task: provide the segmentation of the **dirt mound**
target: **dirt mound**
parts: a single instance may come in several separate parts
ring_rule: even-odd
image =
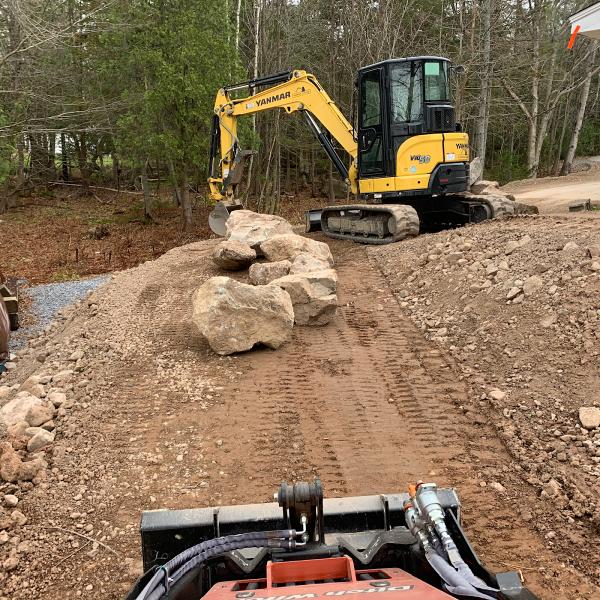
[[[521,217],[422,237],[396,245],[368,250],[390,281],[401,305],[429,338],[453,356],[472,392],[462,409],[471,420],[492,424],[515,460],[521,477],[537,491],[540,501],[532,505],[515,507],[553,546],[562,547],[582,571],[600,577],[597,561],[585,548],[597,548],[600,541],[600,428],[586,430],[578,420],[581,406],[600,406],[600,266],[587,249],[597,244],[600,227],[600,218]]]
[[[217,357],[199,337],[191,322],[193,293],[206,279],[219,274],[210,257],[215,242],[200,242],[172,250],[157,260],[114,275],[112,281],[63,314],[57,322],[18,356],[17,369],[0,381],[15,388],[35,373],[44,393],[59,385],[64,395],[57,410],[55,442],[40,451],[49,468],[37,482],[0,483],[0,598],[122,598],[140,570],[138,524],[141,510],[267,501],[282,479],[303,479],[320,473],[328,496],[399,491],[419,476],[457,487],[463,502],[466,530],[486,563],[495,570],[519,569],[543,599],[592,598],[595,590],[584,574],[593,577],[597,565],[592,555],[593,487],[582,489],[589,473],[587,443],[565,442],[580,457],[580,467],[558,461],[549,447],[542,463],[524,459],[537,442],[538,419],[543,444],[564,442],[540,426],[557,428],[577,410],[567,403],[567,391],[553,393],[567,408],[552,420],[546,409],[555,401],[540,394],[540,406],[529,413],[530,429],[517,408],[506,417],[480,394],[496,387],[507,393],[502,409],[526,404],[538,381],[527,380],[541,364],[505,377],[490,342],[500,345],[493,315],[508,310],[530,316],[534,300],[504,306],[499,283],[471,292],[461,258],[445,273],[444,252],[413,272],[410,262],[453,235],[488,240],[519,239],[525,227],[534,247],[554,227],[570,235],[569,223],[521,218],[423,238],[378,250],[341,242],[330,243],[338,269],[340,309],[333,322],[322,328],[295,328],[290,341],[276,352],[266,349],[229,357]],[[597,362],[575,365],[576,374],[588,373],[587,380],[570,373],[565,349],[556,383],[577,381],[575,398],[583,400],[586,386],[597,391]],[[462,301],[453,287],[467,285],[465,293],[486,300],[466,314],[460,311],[446,324],[436,312]],[[561,512],[555,503],[578,484],[583,515],[579,518],[570,506]],[[473,352],[449,340],[469,314]],[[539,500],[537,490],[523,479],[536,477],[544,485],[554,479],[562,494]],[[529,339],[519,342],[518,327],[506,326],[511,352],[522,352]],[[582,348],[588,337],[577,316],[553,337],[580,330]],[[598,231],[585,222],[574,221],[573,237]],[[572,468],[573,484],[558,472],[547,478],[544,469]],[[498,420],[501,434],[515,450],[518,461],[508,456],[496,431]],[[418,319],[431,318],[424,335],[406,314]],[[394,283],[391,288],[376,263],[384,265]],[[570,258],[583,260],[583,239]],[[598,277],[579,266],[591,287]],[[478,250],[460,250],[469,262]],[[574,275],[560,290],[580,284]],[[462,363],[462,351],[479,356]],[[442,292],[451,275],[456,268],[456,279]],[[427,340],[435,326],[438,342]],[[420,308],[410,296],[424,299]]]

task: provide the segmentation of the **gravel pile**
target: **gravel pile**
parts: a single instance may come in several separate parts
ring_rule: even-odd
[[[543,500],[534,512],[524,508],[528,520],[534,519],[551,546],[568,526],[568,541],[600,539],[600,274],[599,217],[519,217],[417,238],[403,243],[369,250],[390,281],[401,304],[426,335],[452,354],[473,391],[463,410],[475,421],[492,423],[515,459],[524,480],[533,486]]]
[[[60,282],[30,287],[26,292],[32,301],[30,315],[33,319],[32,325],[23,327],[11,334],[10,348],[13,353],[22,348],[25,344],[28,338],[44,330],[60,310],[84,298],[87,294],[106,282],[110,277],[106,275],[82,280]]]

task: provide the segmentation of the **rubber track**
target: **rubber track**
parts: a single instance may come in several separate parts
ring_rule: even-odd
[[[397,230],[395,234],[384,238],[372,237],[368,237],[358,234],[351,234],[337,233],[324,228],[323,231],[328,237],[335,239],[353,241],[362,244],[380,245],[392,243],[419,235],[419,218],[417,213],[414,208],[408,205],[377,205],[357,204],[355,205],[346,205],[330,207],[326,207],[323,212],[332,209],[336,211],[347,210],[366,210],[376,213],[387,213],[395,217],[397,226]],[[322,224],[326,220],[322,218]]]

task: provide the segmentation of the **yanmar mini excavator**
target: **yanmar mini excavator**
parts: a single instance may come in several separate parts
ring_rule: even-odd
[[[454,489],[438,489],[436,484],[419,482],[409,487],[409,492],[357,497],[324,499],[320,481],[281,485],[273,503],[168,511],[143,512],[141,526],[143,559],[146,572],[127,596],[127,600],[302,600],[348,596],[363,600],[382,594],[387,600],[445,600],[458,599],[537,600],[536,596],[524,586],[516,572],[491,573],[480,562],[461,528],[461,505]]]
[[[218,91],[215,101],[210,146],[209,176],[210,197],[217,205],[208,219],[212,230],[220,236],[226,233],[225,223],[231,211],[242,207],[235,194],[242,177],[244,161],[253,152],[241,149],[237,131],[238,118],[271,109],[281,109],[289,114],[300,111],[344,181],[363,204],[338,205],[307,212],[307,231],[321,229],[329,237],[374,244],[383,244],[418,235],[420,229],[432,230],[481,221],[511,212],[510,203],[491,197],[478,197],[465,193],[469,188],[469,139],[455,120],[454,108],[451,103],[449,78],[453,68],[447,58],[427,56],[382,61],[360,69],[356,80],[358,103],[357,130],[344,116],[313,75],[301,70],[289,71],[224,87]],[[350,156],[349,168],[338,153],[336,144]],[[235,99],[232,93],[248,89],[251,95]]]

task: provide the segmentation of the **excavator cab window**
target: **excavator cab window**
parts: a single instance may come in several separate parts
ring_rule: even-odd
[[[384,97],[382,93],[382,69],[374,69],[363,74],[360,81],[359,157],[359,169],[361,174],[373,176],[384,174],[383,120]]]
[[[448,63],[445,61],[428,61],[424,63],[424,76],[425,102],[445,102],[449,101],[448,76]]]
[[[414,61],[407,61],[398,63],[392,66],[390,76],[391,98],[391,113],[392,123],[403,123],[421,121],[423,118],[423,86],[422,63]]]

